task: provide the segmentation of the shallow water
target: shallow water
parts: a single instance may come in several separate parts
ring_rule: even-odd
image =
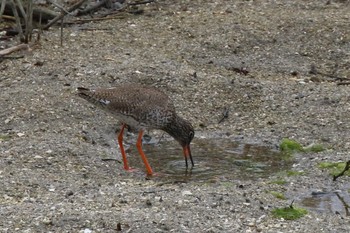
[[[303,206],[311,210],[318,212],[325,212],[339,214],[343,215],[350,216],[350,199],[349,192],[345,191],[337,191],[335,192],[312,192],[309,196],[302,199],[300,203]]]
[[[281,152],[265,145],[257,144],[249,144],[228,139],[195,139],[191,144],[191,150],[195,166],[191,169],[186,170],[184,157],[182,153],[182,148],[177,142],[173,141],[168,142],[164,141],[156,145],[144,145],[143,149],[153,169],[157,174],[156,178],[166,178],[171,180],[186,179],[198,181],[214,181],[218,180],[223,181],[237,179],[255,179],[261,177],[265,177],[285,169],[290,169],[291,161],[287,161]],[[131,151],[130,162],[141,168],[143,165],[136,150]]]
[[[176,182],[188,181],[190,180],[198,182],[219,182],[250,179],[253,180],[262,177],[267,177],[275,173],[291,169],[293,161],[286,158],[286,156],[278,150],[265,145],[248,143],[226,139],[195,139],[191,145],[191,150],[195,166],[191,169],[186,169],[181,147],[176,141],[163,141],[157,144],[156,141],[143,146],[144,151],[156,175],[151,178]],[[313,192],[300,200],[298,204],[312,211],[334,213],[350,216],[350,196],[348,191],[338,191],[336,192]],[[127,152],[132,165],[144,171],[144,166],[136,149]]]

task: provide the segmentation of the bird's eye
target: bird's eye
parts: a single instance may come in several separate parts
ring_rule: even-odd
[[[194,131],[190,131],[189,136],[192,140],[194,136]]]

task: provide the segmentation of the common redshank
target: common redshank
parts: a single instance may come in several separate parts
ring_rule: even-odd
[[[118,142],[123,159],[124,169],[130,170],[123,145],[123,135],[126,125],[136,128],[139,132],[136,146],[141,157],[145,165],[148,175],[152,175],[153,171],[142,149],[142,137],[145,129],[159,129],[166,132],[179,142],[183,149],[187,169],[189,157],[193,168],[194,165],[190,148],[190,144],[194,136],[194,130],[190,122],[177,115],[175,108],[173,103],[167,95],[161,91],[152,87],[148,87],[136,84],[125,84],[112,88],[104,88],[90,89],[79,87],[77,89],[79,96],[96,105],[101,107],[114,115],[122,124],[118,137]]]

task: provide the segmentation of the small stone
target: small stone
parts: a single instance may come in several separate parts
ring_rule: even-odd
[[[150,200],[146,200],[146,205],[148,206],[152,206],[152,202]]]
[[[72,196],[74,193],[72,190],[70,190],[66,193],[66,197]]]
[[[185,189],[182,193],[183,196],[189,195],[193,195],[192,194],[190,191],[186,190]]]
[[[157,196],[156,198],[155,196],[155,200],[160,202],[164,201],[163,200],[161,196]]]
[[[293,76],[297,76],[298,74],[298,72],[296,71],[292,71],[289,73]]]
[[[250,228],[251,227],[255,226],[255,223],[254,222],[250,222],[247,224]]]
[[[43,224],[48,225],[52,225],[52,220],[46,217],[42,220],[42,222]]]
[[[117,223],[117,226],[116,230],[118,231],[122,231],[121,224],[122,223]]]

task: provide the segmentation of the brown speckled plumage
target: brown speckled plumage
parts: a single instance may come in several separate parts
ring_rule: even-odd
[[[113,114],[118,119],[124,124],[118,138],[120,147],[122,147],[121,143],[123,131],[125,124],[129,125],[134,128],[138,129],[142,138],[143,129],[160,129],[168,133],[178,141],[183,148],[186,160],[186,167],[187,165],[187,157],[190,157],[192,166],[194,166],[189,146],[194,136],[194,131],[192,125],[187,121],[176,114],[175,108],[173,103],[166,94],[156,88],[143,86],[136,84],[127,84],[112,88],[108,88],[88,89],[80,87],[77,90],[79,96],[94,104],[99,106]],[[152,170],[147,167],[148,160],[144,161],[149,174],[152,175]],[[124,162],[124,167],[128,170],[128,165],[123,156]],[[141,157],[142,155],[138,147]],[[123,148],[121,148],[122,152],[123,153]]]

